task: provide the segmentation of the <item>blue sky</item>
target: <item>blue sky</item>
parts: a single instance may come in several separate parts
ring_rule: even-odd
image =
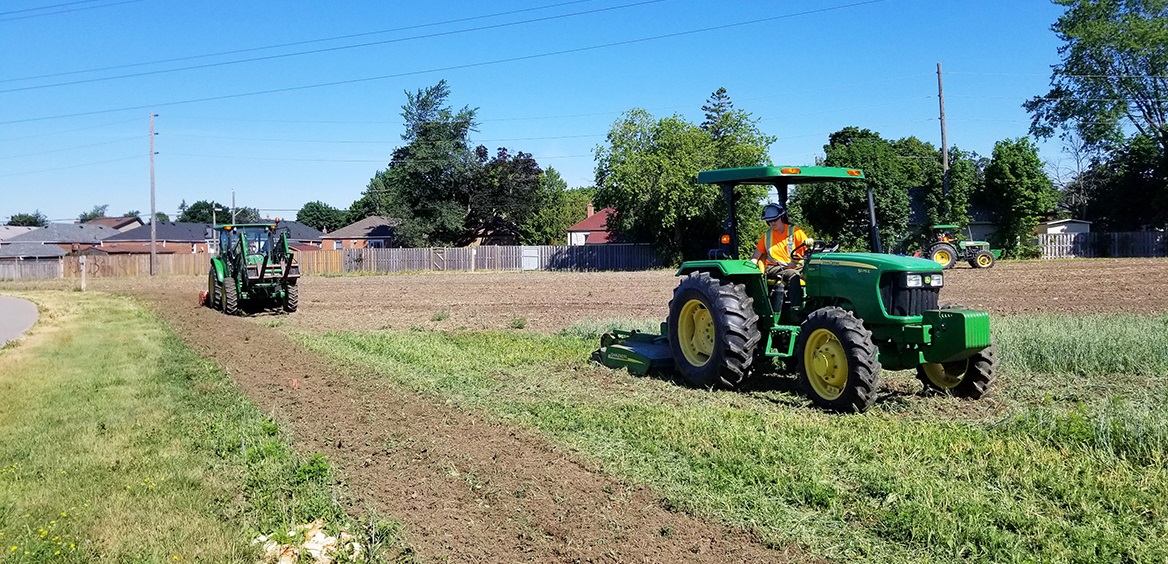
[[[1049,90],[1050,66],[1058,62],[1058,41],[1049,29],[1062,9],[1043,0],[791,0],[724,2],[685,0],[517,0],[486,3],[449,1],[245,2],[150,0],[7,0],[0,4],[0,219],[37,210],[54,220],[69,221],[98,204],[108,204],[110,215],[150,209],[148,116],[155,112],[157,210],[175,216],[179,203],[209,199],[259,208],[266,216],[291,218],[305,202],[319,200],[342,209],[355,200],[401,141],[404,94],[447,79],[452,105],[477,107],[480,124],[473,143],[532,153],[541,166],[556,168],[572,187],[590,186],[594,176],[594,150],[620,113],[639,106],[659,117],[675,114],[700,124],[703,103],[717,87],[725,87],[736,107],[759,117],[762,130],[779,138],[770,151],[775,164],[813,163],[831,132],[850,125],[872,129],[891,139],[911,136],[940,145],[936,65],[942,62],[949,144],[989,156],[995,141],[1027,135],[1029,121],[1021,102]],[[1042,156],[1056,167],[1064,158],[1057,140],[1042,144]]]

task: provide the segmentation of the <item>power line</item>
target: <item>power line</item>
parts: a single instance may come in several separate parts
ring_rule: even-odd
[[[19,20],[45,16],[62,14],[110,7],[132,3],[142,2],[146,0],[121,0],[123,1],[114,2],[102,5],[67,9],[37,14],[31,14],[6,18],[0,18],[0,22],[14,21]],[[45,8],[33,8],[35,9],[22,10],[6,13],[15,13],[23,11],[33,11]],[[83,2],[75,2],[74,4],[79,3]]]
[[[574,0],[570,1],[536,7],[454,19],[367,32],[307,40],[205,54],[171,58],[145,62],[133,63],[31,76],[0,80],[0,83],[56,77],[160,64],[208,58],[296,46],[369,36],[450,24],[537,11],[541,10],[594,1],[595,0]]]
[[[0,141],[9,141],[22,140],[50,136],[72,133],[123,124],[123,123],[136,122],[140,121],[139,117],[122,120],[78,128],[66,130],[35,134],[31,135],[6,138],[0,139]]]
[[[198,98],[179,101],[158,103],[112,109],[19,119],[0,122],[0,125],[22,123],[155,108],[289,92],[335,86],[339,86],[433,73],[495,65],[591,51],[614,47],[630,45],[696,34],[735,28],[802,16],[839,10],[883,2],[887,0],[865,0],[860,2],[797,12],[776,16],[647,37],[530,55],[521,56],[414,71],[385,75],[248,92]]]
[[[50,9],[97,2],[103,0],[81,0],[77,1],[59,4],[30,8],[0,12],[0,16],[3,16],[15,14],[45,10]]]
[[[92,166],[142,158],[141,154],[132,156],[79,164],[54,168],[3,174],[0,174],[0,177],[7,177],[58,171]]]
[[[0,90],[0,94],[42,89],[55,87],[90,83],[154,75],[224,66],[345,50],[460,34],[565,18],[663,2],[667,0],[644,0],[635,3],[573,13],[491,25],[452,31],[442,32],[350,45],[325,48],[213,63],[111,76],[94,78]]]
[[[36,156],[79,149],[101,146],[130,141],[138,141],[141,137],[135,137],[125,138],[108,141],[70,147],[55,149],[32,153],[28,153],[12,155],[4,155],[0,156],[0,160],[25,157]]]

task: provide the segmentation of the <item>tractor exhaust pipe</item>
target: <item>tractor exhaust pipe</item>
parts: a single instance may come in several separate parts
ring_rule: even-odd
[[[870,235],[873,253],[883,253],[875,211],[873,192],[869,184],[867,191],[870,223]]]

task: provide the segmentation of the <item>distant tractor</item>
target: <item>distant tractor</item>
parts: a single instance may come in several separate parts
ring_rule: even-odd
[[[226,224],[212,226],[212,235],[217,242],[218,254],[211,259],[205,305],[231,315],[264,309],[270,309],[291,313],[298,309],[298,281],[300,274],[299,265],[289,245],[287,228],[279,228],[278,221],[268,223]]]
[[[829,167],[755,167],[702,171],[697,182],[720,185],[728,212],[720,248],[712,251],[710,260],[685,261],[676,273],[681,277],[659,335],[618,329],[604,335],[594,358],[607,366],[641,374],[654,370],[675,369],[691,385],[737,389],[752,377],[773,365],[795,371],[806,394],[820,407],[838,412],[863,412],[876,400],[882,370],[915,369],[925,388],[969,399],[982,398],[995,378],[998,362],[990,333],[989,314],[959,307],[938,307],[943,278],[941,266],[927,259],[882,254],[870,190],[868,199],[873,253],[839,253],[835,246],[808,239],[805,257],[793,277],[786,275],[787,291],[774,291],[776,283],[752,261],[739,259],[734,187],[745,184],[773,185],[785,204],[790,185],[857,180],[865,178],[861,170]]]
[[[959,240],[952,234],[959,231],[959,226],[955,225],[942,224],[932,226],[932,243],[928,246],[927,257],[941,265],[943,269],[951,269],[958,260],[963,260],[975,268],[990,268],[994,266],[1001,253],[1001,249],[990,249],[989,243],[985,241],[967,241]]]

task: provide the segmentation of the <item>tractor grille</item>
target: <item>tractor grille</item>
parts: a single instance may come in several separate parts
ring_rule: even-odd
[[[882,279],[880,289],[882,302],[887,313],[892,316],[918,316],[931,309],[937,309],[940,289],[936,287],[905,288],[900,286],[901,274],[889,274]]]

